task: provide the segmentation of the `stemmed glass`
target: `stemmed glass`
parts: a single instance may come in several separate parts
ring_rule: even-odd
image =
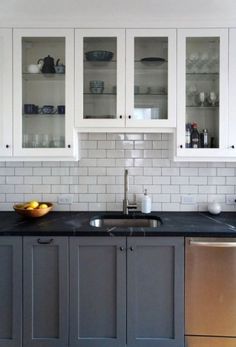
[[[215,92],[210,92],[209,97],[210,102],[213,107],[215,106],[217,98],[217,96]]]
[[[201,105],[199,106],[203,107],[204,106],[205,98],[205,92],[200,92],[199,94],[199,98]]]

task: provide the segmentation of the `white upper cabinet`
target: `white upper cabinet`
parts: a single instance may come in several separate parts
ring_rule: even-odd
[[[172,29],[130,29],[126,31],[126,123],[127,127],[154,128],[152,127],[163,128],[175,127],[176,123],[176,30]]]
[[[14,29],[13,53],[14,57],[13,63],[14,79],[14,156],[19,157],[33,159],[32,158],[66,160],[76,158],[77,152],[77,146],[74,137],[74,31],[70,29]]]
[[[236,158],[236,29],[230,29],[229,32],[229,129],[228,146],[230,154],[230,156],[235,156]]]
[[[78,129],[82,127],[93,128],[104,128],[123,127],[125,123],[125,30],[115,29],[89,29],[83,30],[78,29],[75,33],[75,125]]]
[[[12,29],[0,29],[0,157],[11,157],[13,144],[12,139]]]
[[[228,111],[228,58],[229,54],[228,45],[228,29],[180,29],[178,31],[177,64],[177,135],[176,154],[178,159],[189,160],[198,160],[225,159],[233,152],[229,150],[228,135],[229,118]]]
[[[150,129],[158,131],[174,128],[176,123],[176,31],[171,29],[129,29],[125,30],[115,29],[89,29],[83,30],[77,29],[75,37],[75,120],[76,128],[80,131],[84,128],[91,130],[103,128],[107,131],[117,131],[125,128],[139,129]]]

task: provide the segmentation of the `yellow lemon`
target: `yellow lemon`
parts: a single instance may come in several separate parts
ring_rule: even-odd
[[[29,206],[29,207],[26,208],[26,210],[34,210],[34,208]]]
[[[38,208],[40,209],[44,209],[48,208],[48,205],[46,204],[40,204]]]
[[[38,207],[39,205],[40,204],[36,201],[30,201],[29,204],[29,206],[33,208],[34,209]]]

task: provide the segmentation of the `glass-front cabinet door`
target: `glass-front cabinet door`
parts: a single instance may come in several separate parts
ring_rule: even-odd
[[[73,30],[55,29],[16,29],[14,34],[14,121],[15,155],[19,156],[40,157],[60,157],[60,158],[73,156],[75,150],[73,140],[73,121],[74,117],[73,102],[74,58],[74,49]]]
[[[0,157],[12,156],[12,29],[0,29]]]
[[[171,29],[128,29],[126,32],[126,123],[128,127],[175,127],[176,117],[176,31]]]
[[[225,157],[228,146],[228,33],[227,29],[182,29],[178,31],[178,53],[177,58],[178,62],[177,77],[177,156],[181,157]]]
[[[77,128],[83,127],[100,128],[124,126],[125,118],[124,114],[125,100],[125,31],[117,29],[77,29],[75,35],[75,67],[76,72],[75,77],[75,123]]]

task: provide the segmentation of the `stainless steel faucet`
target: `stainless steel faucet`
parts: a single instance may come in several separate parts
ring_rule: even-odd
[[[128,215],[130,209],[137,209],[137,204],[135,203],[129,203],[128,196],[129,187],[128,178],[128,171],[129,170],[125,169],[124,176],[124,191],[123,208],[123,213],[127,215]]]

